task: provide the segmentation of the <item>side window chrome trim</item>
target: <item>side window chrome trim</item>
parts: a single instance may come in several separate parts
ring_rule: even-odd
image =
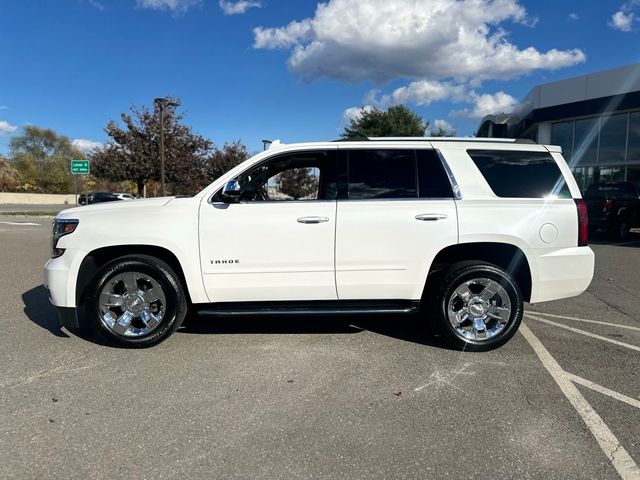
[[[439,149],[434,149],[449,179],[453,193],[453,198],[456,200],[462,200],[462,193],[458,183],[446,160],[444,158]]]

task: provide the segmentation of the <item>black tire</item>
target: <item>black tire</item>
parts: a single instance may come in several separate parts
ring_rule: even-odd
[[[457,349],[480,352],[494,349],[503,345],[514,336],[518,329],[522,320],[524,305],[524,300],[519,287],[511,275],[504,270],[495,265],[478,261],[456,263],[448,268],[442,276],[439,288],[436,292],[434,304],[437,330],[451,346]],[[448,310],[450,301],[459,301],[454,298],[456,289],[465,283],[476,279],[487,279],[497,283],[504,290],[510,303],[510,310],[509,317],[501,331],[490,338],[478,339],[465,338],[454,327],[449,319]],[[490,329],[485,326],[485,332]],[[486,319],[491,323],[491,319]]]
[[[172,333],[180,327],[186,315],[188,308],[185,292],[180,278],[168,264],[155,257],[143,255],[131,255],[118,258],[106,264],[97,271],[86,297],[86,316],[89,324],[95,332],[109,343],[116,346],[136,348],[149,347],[157,344],[169,337]],[[161,287],[165,300],[163,317],[149,333],[136,336],[127,336],[115,332],[101,319],[100,302],[100,293],[110,280],[128,272],[137,272],[154,281]]]
[[[616,231],[614,232],[615,236],[618,240],[626,240],[629,236],[630,230],[630,226],[628,222],[623,219],[618,222]]]

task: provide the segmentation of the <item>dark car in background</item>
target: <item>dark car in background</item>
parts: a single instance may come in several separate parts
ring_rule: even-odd
[[[587,189],[584,196],[588,211],[589,225],[592,230],[602,230],[621,239],[627,239],[630,229],[640,227],[640,188],[636,184],[629,182],[604,182],[591,184]]]
[[[88,192],[88,193],[80,195],[78,201],[79,205],[86,205],[90,204],[107,202],[125,200],[131,200],[135,198],[129,194],[106,192]]]

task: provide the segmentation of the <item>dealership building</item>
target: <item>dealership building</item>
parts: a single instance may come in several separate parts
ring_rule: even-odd
[[[536,86],[515,109],[513,113],[487,116],[482,120],[477,133],[478,137],[527,138],[542,144],[561,145],[566,160],[570,165],[583,192],[591,182],[606,181],[625,181],[640,182],[640,64],[623,67]]]

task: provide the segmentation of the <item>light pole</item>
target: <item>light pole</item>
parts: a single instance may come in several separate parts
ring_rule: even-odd
[[[267,139],[263,139],[262,141],[263,145],[263,150],[267,150],[268,146],[272,143],[272,141]]]
[[[160,118],[160,163],[161,189],[161,196],[165,197],[165,165],[164,142],[164,110],[168,107],[178,107],[180,104],[166,97],[164,98],[155,98],[154,103],[158,106],[159,110]]]

